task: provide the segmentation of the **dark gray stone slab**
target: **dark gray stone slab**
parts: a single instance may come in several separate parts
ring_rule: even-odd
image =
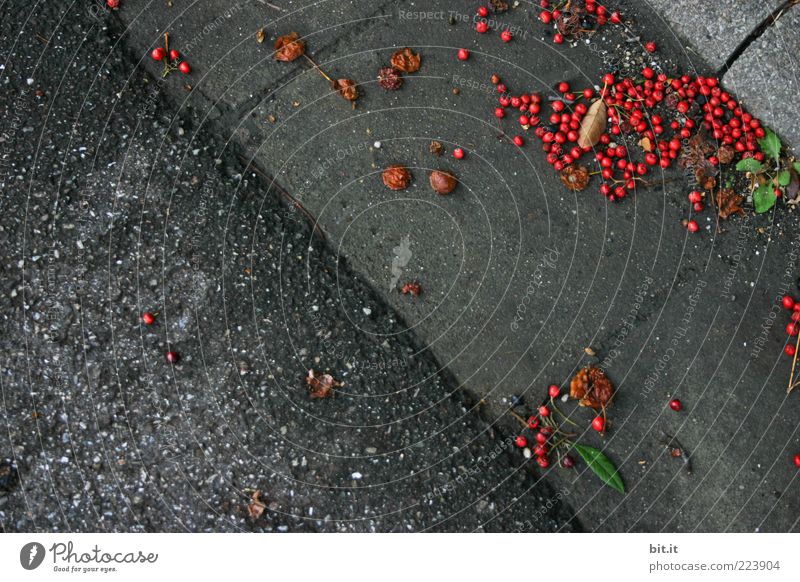
[[[716,0],[712,2],[699,2],[695,0],[647,0],[649,4],[661,15],[677,37],[687,41],[692,52],[699,56],[715,69],[719,70],[729,57],[751,32],[755,30],[769,14],[783,4],[782,0]]]
[[[787,144],[795,148],[800,145],[800,126],[797,121],[800,108],[800,35],[800,6],[796,6],[786,13],[742,54],[723,78],[726,84],[747,106],[752,113],[760,117],[764,123],[776,130]]]

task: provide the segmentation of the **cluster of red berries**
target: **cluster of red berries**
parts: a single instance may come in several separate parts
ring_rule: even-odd
[[[150,312],[146,312],[142,314],[142,320],[147,326],[152,325],[155,323],[158,313],[154,314]],[[168,351],[165,356],[167,361],[171,364],[176,364],[180,361],[180,356],[178,352],[172,351]]]
[[[614,24],[622,24],[622,17],[619,11],[609,11],[603,4],[598,4],[596,0],[585,0],[585,6],[581,13],[585,13],[587,18],[593,18],[596,23],[598,28],[606,25],[609,21]],[[564,14],[558,7],[552,8],[550,0],[540,0],[539,6],[543,9],[539,15],[539,19],[545,24],[555,23],[557,31],[553,38],[553,42],[557,44],[561,44],[566,40],[558,25]]]
[[[590,109],[589,102],[598,97],[592,88],[574,92],[566,81],[557,85],[559,96],[551,99],[548,123],[542,123],[542,97],[537,93],[511,95],[506,85],[494,77],[500,97],[495,113],[496,118],[505,118],[509,109],[520,111],[519,122],[525,131],[535,126],[534,134],[541,139],[548,161],[558,172],[576,162],[593,148],[603,182],[599,191],[612,202],[624,198],[653,167],[670,168],[681,155],[684,139],[689,139],[701,131],[708,131],[720,144],[732,147],[743,157],[753,157],[762,162],[764,154],[758,150],[758,141],[765,133],[760,121],[745,111],[730,95],[719,88],[717,79],[685,76],[673,79],[646,66],[642,71],[642,80],[627,78],[619,80],[611,72],[604,75],[599,96],[604,101],[609,122],[594,148],[579,146],[581,124]],[[632,159],[630,148],[622,144],[628,140],[633,140],[640,145],[644,155],[638,162]],[[703,209],[702,196],[691,193],[690,198],[695,212]],[[652,111],[663,104],[668,110],[672,106],[672,119]],[[706,161],[712,166],[720,165],[720,159],[712,154]],[[693,232],[700,229],[695,221],[688,221],[687,228]],[[700,123],[691,117],[699,111],[706,111]],[[525,141],[515,138],[518,146]]]
[[[791,337],[797,336],[800,331],[800,302],[797,302],[794,298],[789,295],[785,295],[782,299],[782,303],[783,307],[791,312],[791,321],[787,324],[786,329],[787,334]],[[796,353],[796,346],[791,343],[787,343],[784,349],[784,351],[787,356],[794,357]]]
[[[187,74],[191,74],[191,67],[187,61],[180,59],[180,53],[174,49],[168,50],[164,47],[158,47],[152,50],[151,55],[152,59],[159,62],[164,61],[166,66],[165,69],[165,75],[176,67],[182,73]],[[168,57],[168,61],[164,60]]]
[[[489,9],[485,6],[480,6],[477,11],[477,16],[481,19],[476,21],[475,28],[476,32],[483,34],[487,33],[489,29],[489,23],[485,20],[489,14]],[[500,36],[502,41],[506,43],[510,42],[513,37],[511,31],[506,29],[506,30],[501,31]]]

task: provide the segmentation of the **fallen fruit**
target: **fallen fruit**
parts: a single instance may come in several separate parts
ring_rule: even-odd
[[[520,448],[524,448],[527,444],[528,442],[526,437],[522,436],[517,436],[515,440],[515,445]]]
[[[382,67],[378,73],[378,82],[384,89],[393,91],[401,88],[404,81],[399,71],[391,67]]]
[[[169,363],[173,364],[177,364],[180,359],[180,357],[178,353],[174,351],[168,351],[166,354],[166,358]]]
[[[147,325],[152,325],[155,321],[155,316],[150,312],[145,312],[142,316],[142,321]]]
[[[592,427],[595,431],[599,432],[603,432],[605,425],[605,419],[601,416],[596,416],[592,421]]]
[[[412,175],[408,169],[400,165],[392,165],[385,169],[382,175],[383,182],[385,186],[392,190],[403,190],[408,187],[412,179]]]
[[[451,193],[456,187],[458,183],[457,179],[452,174],[445,172],[436,170],[431,172],[429,181],[432,188],[437,194],[444,195]]]
[[[554,384],[549,386],[548,391],[550,398],[557,398],[560,394],[560,387]]]
[[[678,399],[671,399],[669,403],[670,408],[674,411],[678,412],[678,411],[682,410],[682,404],[680,400]]]
[[[184,61],[182,61],[179,65],[179,69],[181,73],[187,74],[191,73],[191,68],[188,62]]]
[[[465,157],[465,151],[461,148],[459,147],[454,149],[453,154],[454,158],[461,160]]]
[[[457,55],[459,60],[464,61],[468,60],[470,55],[470,52],[466,49],[461,48],[460,50],[459,48]]]
[[[151,56],[153,60],[160,61],[164,59],[166,55],[166,50],[162,47],[157,47],[151,51]]]

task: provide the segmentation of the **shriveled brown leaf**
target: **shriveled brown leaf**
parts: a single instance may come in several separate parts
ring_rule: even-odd
[[[321,399],[333,396],[336,387],[340,387],[344,385],[337,381],[329,374],[323,374],[319,376],[316,376],[312,368],[308,373],[306,380],[310,390],[311,399]]]
[[[275,43],[275,59],[284,62],[290,62],[295,60],[305,54],[306,46],[305,42],[300,39],[297,32],[292,32],[289,34],[278,37]]]
[[[572,164],[563,169],[560,174],[561,180],[565,187],[573,191],[581,191],[585,189],[588,184],[590,177],[588,169],[582,166]]]
[[[717,153],[717,157],[722,164],[727,164],[731,162],[734,158],[736,152],[734,148],[727,145],[723,145],[719,147]]]
[[[490,0],[490,4],[495,12],[500,13],[506,12],[509,8],[508,3],[503,0]]]
[[[413,73],[419,70],[421,60],[419,55],[414,53],[408,46],[395,52],[391,58],[391,64],[393,68],[406,73]]]
[[[590,107],[580,126],[578,145],[581,147],[592,147],[598,143],[602,134],[605,132],[607,124],[607,108],[605,102],[601,99],[597,99]]]
[[[265,40],[266,36],[265,29],[261,28],[257,31],[256,35],[256,39],[259,44],[263,43]]]
[[[249,517],[255,520],[261,517],[265,510],[267,506],[261,499],[261,491],[257,490],[251,495],[251,500],[247,507]]]
[[[701,167],[695,169],[695,178],[697,183],[701,189],[711,191],[716,187],[717,181],[712,172],[710,165]]]
[[[443,145],[439,142],[434,140],[430,142],[429,151],[435,155],[439,156],[443,154],[444,149]]]
[[[744,200],[744,196],[737,194],[733,189],[727,188],[721,188],[716,194],[716,200],[719,216],[722,219],[726,219],[733,214],[739,214],[744,215],[745,213],[741,206],[741,205]]]
[[[648,137],[644,137],[637,143],[645,152],[650,153],[654,151],[654,147],[652,141]]]
[[[789,170],[790,172],[790,183],[786,186],[785,193],[785,200],[790,204],[796,204],[800,199],[799,195],[800,193],[800,176],[793,168]]]
[[[332,86],[333,90],[337,91],[342,97],[349,101],[355,101],[359,96],[357,84],[352,79],[338,79],[332,82]]]
[[[582,368],[575,376],[570,383],[570,398],[575,399],[579,399],[580,406],[590,407],[594,409],[599,409],[609,406],[613,397],[614,391],[614,386],[605,374],[601,369],[593,366]]]

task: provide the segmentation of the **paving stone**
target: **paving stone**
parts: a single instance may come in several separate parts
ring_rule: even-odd
[[[721,68],[726,60],[747,37],[766,17],[783,3],[781,0],[716,0],[712,2],[698,2],[694,0],[650,0],[649,4],[664,18],[676,35],[689,43],[692,48],[716,70]]]
[[[723,78],[725,83],[747,105],[748,109],[766,124],[776,130],[787,144],[795,148],[800,145],[800,128],[797,123],[797,114],[800,104],[800,56],[800,35],[797,31],[800,26],[800,6],[796,6],[785,14],[744,52]]]

